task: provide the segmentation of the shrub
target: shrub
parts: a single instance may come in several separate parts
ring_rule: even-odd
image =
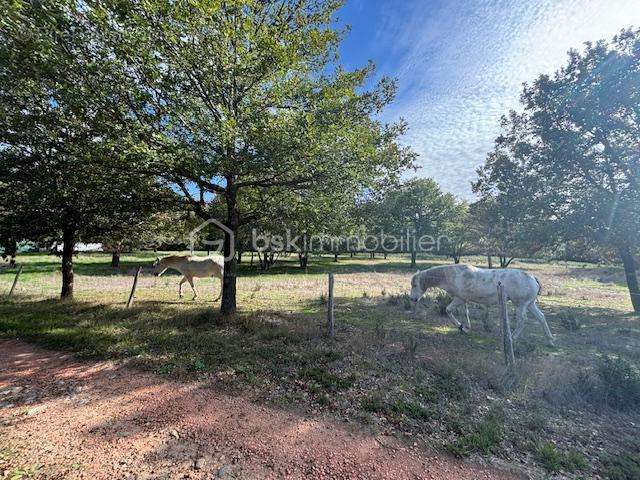
[[[548,419],[546,415],[539,411],[535,411],[537,412],[532,413],[527,417],[526,421],[526,425],[529,430],[533,432],[540,432],[544,429],[547,424]]]
[[[415,336],[411,335],[405,338],[404,345],[405,352],[412,358],[414,358],[417,351],[419,345],[418,341]]]
[[[405,293],[400,295],[391,295],[387,302],[390,305],[395,306],[402,305],[405,310],[412,310],[413,306],[409,295]]]
[[[556,445],[550,442],[540,443],[536,446],[534,454],[535,460],[543,466],[547,470],[551,472],[557,472],[563,469],[569,472],[572,472],[586,468],[587,464],[583,455],[576,451],[571,451],[565,454],[557,450]]]
[[[619,410],[629,410],[637,408],[640,404],[640,374],[629,362],[622,358],[605,356],[599,363],[598,368],[599,377],[602,383],[603,395],[606,405]]]
[[[565,366],[563,370],[549,377],[547,389],[544,394],[546,399],[552,403],[561,406],[575,405],[580,406],[589,405],[599,408],[605,407],[623,411],[638,409],[640,405],[640,374],[634,366],[623,358],[606,356],[597,362],[595,369],[591,370],[587,369],[576,371],[570,367]]]
[[[580,324],[579,320],[573,313],[569,312],[564,312],[559,315],[559,320],[562,327],[569,331],[574,332],[580,330]]]
[[[453,442],[445,446],[447,450],[454,455],[459,457],[463,457],[475,452],[489,455],[496,452],[502,437],[502,430],[496,418],[492,416],[478,424],[473,432],[459,437]]]
[[[189,365],[188,370],[196,372],[202,372],[206,370],[206,364],[200,359],[196,359]]]
[[[372,413],[380,413],[386,411],[386,405],[383,399],[380,395],[370,395],[363,400],[361,404],[362,408],[366,411]]]
[[[436,294],[433,298],[434,303],[437,311],[441,316],[447,315],[446,309],[448,305],[452,302],[452,298],[447,292],[440,290]]]
[[[403,294],[402,297],[403,308],[406,310],[411,310],[413,309],[413,305],[411,301],[410,296],[407,294]]]
[[[440,372],[436,373],[436,377],[433,384],[435,390],[436,390],[442,395],[452,400],[460,400],[467,396],[468,392],[468,386],[465,380],[459,372],[453,367],[448,367]]]
[[[603,477],[609,480],[635,480],[640,478],[640,455],[627,452],[623,452],[616,454],[605,454],[601,459],[603,466]]]
[[[403,414],[411,418],[419,420],[426,420],[432,417],[432,413],[430,410],[419,404],[414,402],[403,400],[398,400],[392,405],[391,410],[398,414]]]
[[[384,339],[386,336],[386,331],[384,327],[384,318],[380,317],[376,317],[375,321],[374,322],[374,328],[375,334],[378,339]]]
[[[347,389],[351,387],[354,382],[353,378],[346,378],[340,377],[319,367],[303,368],[299,374],[301,378],[315,382],[322,387],[328,390],[332,390],[333,391],[341,389]]]
[[[415,394],[420,397],[423,401],[430,402],[434,402],[438,399],[436,393],[431,385],[417,384],[414,388]]]
[[[519,338],[518,342],[514,342],[514,353],[516,357],[521,358],[525,358],[530,357],[537,353],[539,349],[539,343],[525,338]]]

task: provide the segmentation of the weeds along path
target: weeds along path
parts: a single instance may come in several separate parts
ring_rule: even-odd
[[[49,351],[14,340],[0,340],[0,479],[24,471],[25,478],[156,479],[191,478],[296,478],[491,479],[517,478],[509,474],[476,466],[414,448],[389,437],[377,437],[325,418],[258,405],[244,398],[221,393],[210,385],[167,381],[154,375],[111,363],[80,361],[67,354]]]

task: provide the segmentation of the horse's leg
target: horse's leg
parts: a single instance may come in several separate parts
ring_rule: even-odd
[[[515,330],[513,334],[513,340],[517,340],[523,332],[527,318],[527,304],[516,305],[516,316],[517,324]]]
[[[483,308],[483,315],[482,319],[483,325],[485,332],[491,332],[491,326],[489,317],[490,309],[489,305],[484,305]]]
[[[219,294],[217,298],[213,300],[215,302],[219,300],[221,298],[223,286],[223,277],[221,276],[217,278],[221,279],[220,280],[220,290]],[[214,274],[214,278],[216,277]]]
[[[554,337],[551,332],[547,323],[544,315],[537,305],[535,301],[534,301],[529,304],[529,310],[539,322],[543,329],[543,330],[551,345],[554,345]]]
[[[182,292],[183,285],[187,280],[186,276],[183,276],[179,283],[179,298],[181,298],[183,297],[183,293]]]
[[[449,318],[460,331],[462,334],[465,331],[463,326],[456,318],[452,312],[465,302],[456,296],[451,303],[446,307],[446,312]]]
[[[471,328],[471,324],[470,321],[468,305],[466,302],[464,306],[465,307],[465,311],[467,326],[468,330],[472,329]]]
[[[194,284],[193,277],[189,276],[190,277],[186,277],[193,291],[194,295],[193,299],[191,300],[195,300],[197,298],[198,294]]]

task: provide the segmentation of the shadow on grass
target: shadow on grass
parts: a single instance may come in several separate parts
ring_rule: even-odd
[[[608,284],[613,284],[617,286],[627,288],[627,284],[625,278],[622,266],[614,265],[604,265],[602,266],[592,265],[581,267],[573,267],[565,269],[558,269],[556,276],[570,278],[576,280],[587,280],[600,283],[604,288]]]

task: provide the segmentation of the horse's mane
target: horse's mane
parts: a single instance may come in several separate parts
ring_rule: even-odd
[[[421,272],[420,278],[421,288],[425,291],[430,288],[439,286],[446,278],[446,268],[448,266],[443,266],[433,267]]]

